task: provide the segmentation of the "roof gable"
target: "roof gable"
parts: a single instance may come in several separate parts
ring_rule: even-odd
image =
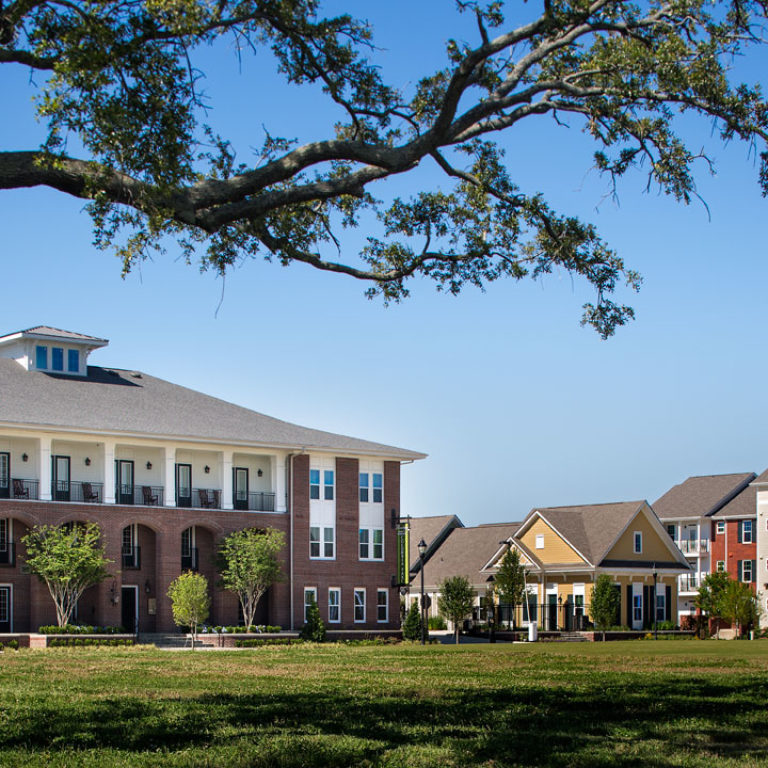
[[[755,477],[754,472],[733,474],[698,476],[689,477],[684,482],[673,487],[651,505],[657,515],[661,520],[670,519],[702,517],[712,516],[745,488]]]
[[[553,564],[575,564],[580,565],[589,564],[588,557],[578,550],[567,537],[562,534],[556,525],[552,524],[544,514],[546,511],[537,511],[536,515],[525,528],[523,533],[518,532],[517,538],[529,552],[535,553],[535,557],[545,566]],[[543,545],[537,547],[537,542]]]

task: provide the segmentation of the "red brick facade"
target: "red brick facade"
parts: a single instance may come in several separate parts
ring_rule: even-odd
[[[715,573],[718,569],[718,562],[724,563],[726,572],[733,578],[743,580],[744,570],[743,561],[752,561],[752,573],[751,586],[755,590],[757,577],[756,570],[756,548],[757,526],[756,517],[750,518],[716,520],[712,522],[711,545],[711,571]],[[740,533],[745,519],[752,522],[751,542],[745,543],[741,539],[745,538]],[[725,527],[723,533],[718,533],[718,522]]]
[[[293,575],[293,628],[302,626],[304,586],[316,587],[321,618],[328,620],[328,587],[341,588],[341,622],[329,628],[390,629],[399,627],[399,593],[391,586],[396,570],[396,532],[392,522],[399,518],[399,462],[384,462],[384,560],[375,562],[361,561],[358,556],[359,505],[358,500],[358,459],[336,458],[336,555],[334,560],[318,560],[309,558],[309,456],[302,454],[290,458],[292,513],[260,513],[220,510],[0,500],[0,517],[12,520],[16,556],[14,565],[0,564],[0,586],[12,586],[12,625],[6,631],[22,632],[35,630],[41,625],[55,623],[55,611],[48,590],[37,578],[23,572],[24,548],[19,539],[34,525],[56,525],[73,521],[90,521],[100,524],[112,576],[85,593],[78,607],[78,622],[112,626],[123,623],[124,587],[137,587],[139,631],[164,632],[175,630],[167,588],[182,571],[182,531],[195,525],[198,570],[209,579],[212,601],[209,624],[238,624],[238,600],[232,593],[220,591],[213,559],[219,539],[233,531],[250,527],[273,527],[286,533],[286,546],[282,554],[284,580],[272,587],[261,602],[256,621],[291,628],[291,571]],[[122,550],[123,528],[137,524],[138,567],[123,567]],[[366,622],[353,622],[353,589],[366,589]],[[377,589],[388,590],[388,622],[378,622],[376,612]],[[290,555],[293,544],[293,565]]]

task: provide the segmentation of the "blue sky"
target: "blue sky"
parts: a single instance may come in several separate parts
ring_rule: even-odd
[[[539,282],[496,283],[483,294],[471,288],[456,298],[437,294],[430,283],[413,283],[410,300],[387,308],[363,297],[364,286],[349,278],[321,274],[302,264],[287,268],[251,260],[223,280],[183,263],[173,250],[121,280],[118,260],[93,248],[90,222],[79,201],[43,189],[2,192],[0,250],[4,271],[0,332],[43,323],[105,337],[111,345],[94,355],[92,363],[135,368],[290,421],[423,451],[429,459],[403,468],[403,512],[414,516],[456,513],[468,524],[521,519],[531,507],[654,498],[689,475],[766,469],[768,459],[763,402],[768,362],[763,350],[768,313],[764,226],[768,204],[759,194],[755,161],[743,145],[719,146],[707,124],[686,123],[684,130],[693,148],[706,147],[718,164],[715,178],[700,167],[698,190],[709,205],[682,206],[654,191],[644,194],[644,175],[625,178],[617,202],[607,197],[607,183],[590,170],[593,147],[576,124],[567,129],[541,118],[504,138],[511,175],[525,192],[541,191],[556,209],[588,219],[645,279],[640,294],[618,296],[635,307],[638,319],[606,342],[579,325],[582,304],[593,298],[586,286],[556,273]],[[239,63],[229,45],[201,52],[214,127],[232,139],[243,159],[263,140],[262,124],[273,134],[307,139],[327,137],[334,117],[316,91],[282,86],[266,53]],[[474,42],[474,28],[446,2],[398,3],[362,5],[374,27],[385,80],[408,90],[419,76],[443,65],[443,40],[451,34]],[[32,113],[30,74],[22,68],[4,70],[0,87],[7,118],[0,122],[0,142],[4,148],[31,149],[43,134]],[[751,82],[764,72],[765,58],[740,61],[739,74]],[[351,259],[367,231],[349,233],[342,246]],[[433,188],[443,183],[433,168],[419,169],[419,182]],[[395,190],[406,195],[412,182],[399,179]]]

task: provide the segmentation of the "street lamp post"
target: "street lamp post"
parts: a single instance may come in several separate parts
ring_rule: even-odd
[[[424,557],[427,549],[427,545],[423,538],[419,542],[417,546],[420,561],[421,583],[421,615],[422,619],[421,634],[421,644],[426,645],[426,612],[425,599],[424,576]]]
[[[654,622],[654,639],[658,641],[658,607],[657,584],[657,579],[658,575],[655,569],[655,564],[654,562],[653,581],[653,600]]]

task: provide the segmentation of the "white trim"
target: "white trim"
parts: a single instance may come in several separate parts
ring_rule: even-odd
[[[341,601],[342,591],[341,587],[334,587],[328,587],[328,624],[337,624],[341,623],[341,609],[342,603]],[[333,607],[338,608],[338,618],[335,620],[331,620],[330,613],[332,605],[330,597],[331,592],[336,592],[338,596],[338,601]]]
[[[367,610],[367,592],[365,587],[353,587],[353,623],[365,623]],[[363,611],[363,615],[362,619],[357,619],[357,595],[361,591],[363,595],[362,607]]]
[[[378,587],[376,591],[376,613],[377,623],[387,623],[389,620],[389,589]],[[385,597],[385,601],[384,605],[385,611],[385,619],[379,619],[379,594],[384,593]]]

